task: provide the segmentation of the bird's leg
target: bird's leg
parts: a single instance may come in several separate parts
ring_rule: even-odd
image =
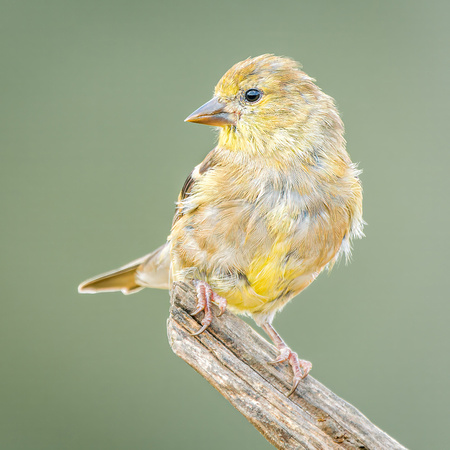
[[[294,376],[293,377],[293,386],[291,390],[287,395],[288,397],[293,394],[301,380],[307,376],[313,366],[309,361],[301,360],[299,359],[297,354],[290,349],[281,337],[270,323],[265,323],[261,325],[264,330],[269,336],[281,354],[272,362],[274,364],[288,361],[292,368]]]
[[[194,336],[201,334],[211,324],[213,316],[212,317],[211,303],[213,302],[217,304],[220,310],[219,317],[225,312],[227,305],[226,299],[220,296],[213,291],[209,284],[203,281],[195,280],[194,283],[197,293],[197,307],[191,315],[194,316],[204,310],[205,315],[201,322],[202,326],[198,331],[192,334]]]

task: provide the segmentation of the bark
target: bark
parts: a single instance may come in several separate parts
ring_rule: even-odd
[[[266,439],[279,449],[406,449],[369,421],[359,410],[336,395],[310,375],[301,382],[293,395],[288,398],[286,394],[291,390],[292,372],[288,364],[272,365],[268,363],[276,358],[277,352],[275,348],[238,317],[226,311],[220,318],[214,317],[211,326],[199,336],[190,335],[200,328],[201,313],[194,318],[189,313],[195,310],[196,295],[192,285],[176,283],[171,294],[171,308],[168,323],[168,338],[173,351],[190,365],[210,383],[263,434]],[[213,305],[214,313],[219,311]]]

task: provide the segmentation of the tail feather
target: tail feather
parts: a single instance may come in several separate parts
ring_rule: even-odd
[[[137,292],[145,287],[150,287],[168,289],[169,285],[169,269],[170,265],[169,248],[168,244],[165,244],[152,253],[136,260],[116,270],[110,271],[87,280],[78,286],[78,293],[91,293],[120,291],[124,294],[131,294]]]

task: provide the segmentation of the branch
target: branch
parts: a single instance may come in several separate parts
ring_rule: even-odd
[[[406,449],[373,424],[360,412],[310,376],[302,380],[294,394],[287,398],[292,382],[292,374],[289,365],[269,365],[268,361],[274,360],[277,355],[275,348],[238,317],[226,311],[222,317],[214,319],[210,327],[202,334],[194,337],[190,333],[198,331],[203,312],[194,318],[189,315],[196,307],[196,294],[192,286],[182,283],[175,283],[171,295],[171,308],[168,323],[168,338],[173,351],[190,365],[208,381],[237,409],[256,427],[271,444],[280,449]]]

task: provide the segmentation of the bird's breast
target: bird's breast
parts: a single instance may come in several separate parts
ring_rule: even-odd
[[[191,196],[183,202],[184,214],[175,225],[172,231],[174,279],[185,278],[195,278],[206,279],[217,293],[227,298],[230,305],[238,310],[251,311],[259,310],[267,303],[279,298],[291,297],[307,286],[336,254],[347,231],[349,221],[344,208],[331,204],[325,197],[322,189],[301,189],[292,182],[292,176],[286,175],[286,180],[278,173],[276,177],[270,176],[273,172],[255,177],[232,173],[225,182],[225,176],[216,170],[215,178],[202,178]]]

